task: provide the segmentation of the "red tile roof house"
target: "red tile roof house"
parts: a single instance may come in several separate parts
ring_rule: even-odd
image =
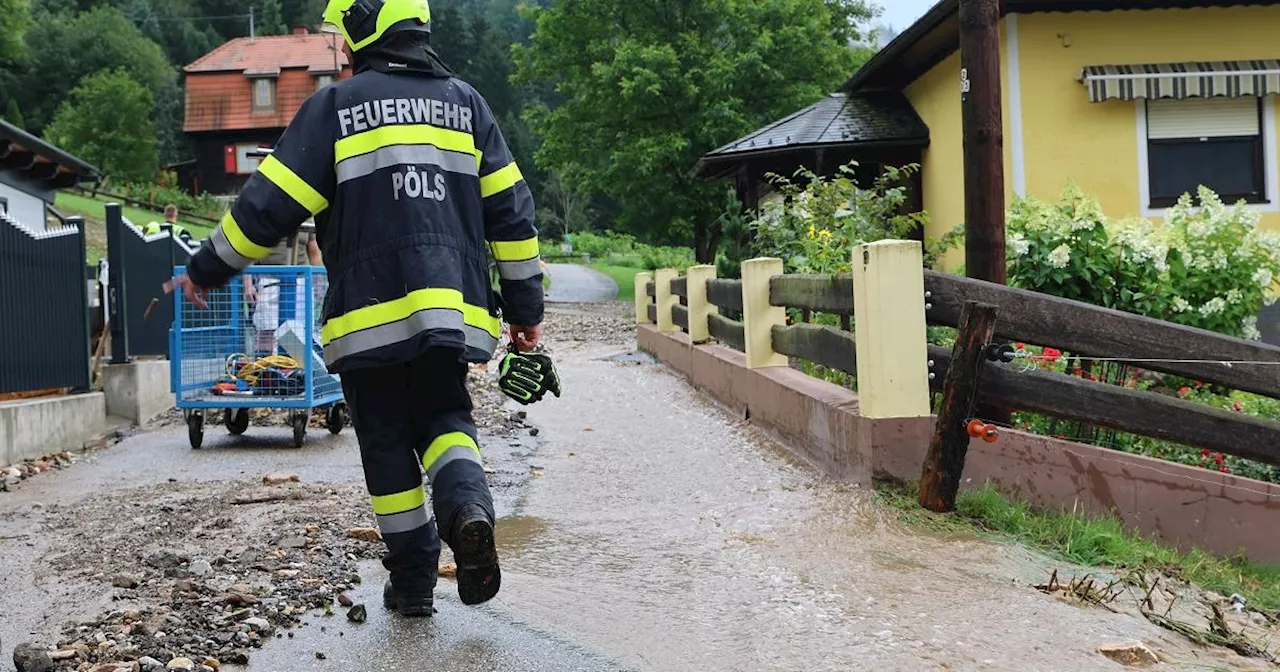
[[[291,35],[235,38],[184,67],[186,90],[184,131],[194,143],[196,159],[179,165],[179,182],[192,193],[235,194],[254,171],[260,159],[248,154],[251,149],[273,146],[306,98],[332,81],[351,76],[351,69],[341,50],[341,36],[323,33],[312,34],[300,26]]]

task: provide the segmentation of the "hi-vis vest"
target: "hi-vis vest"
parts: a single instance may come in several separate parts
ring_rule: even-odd
[[[499,341],[501,320],[526,327],[540,323],[543,316],[542,279],[532,197],[485,100],[461,80],[365,71],[322,88],[303,104],[272,153],[260,165],[218,227],[189,262],[188,273],[198,286],[215,287],[270,252],[270,248],[313,216],[329,282],[321,334],[328,366],[332,372],[410,361],[428,347],[460,347],[469,362],[489,361]],[[487,271],[490,253],[500,273],[501,299],[492,290]]]

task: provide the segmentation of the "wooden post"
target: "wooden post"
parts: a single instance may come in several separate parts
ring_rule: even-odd
[[[1000,0],[960,0],[958,9],[961,56],[961,87],[966,229],[965,256],[966,272],[969,277],[1005,284],[1006,280],[1004,182],[1003,165],[1002,110],[999,45]]]
[[[742,290],[746,364],[748,368],[783,367],[788,365],[788,358],[774,351],[772,345],[772,327],[785,325],[786,316],[785,308],[770,305],[770,277],[784,274],[784,261],[777,258],[756,258],[742,263]]]
[[[943,385],[941,405],[937,415],[937,420],[923,468],[919,486],[919,502],[923,507],[936,512],[952,512],[959,487],[970,437],[966,426],[973,413],[978,394],[978,383],[986,347],[991,341],[995,330],[996,307],[967,300],[962,311],[957,338]]]
[[[716,278],[716,267],[712,265],[700,265],[689,268],[686,275],[687,285],[687,302],[689,320],[688,333],[693,344],[704,343],[710,340],[709,329],[709,317],[714,308],[707,299],[707,282]]]
[[[678,302],[678,298],[671,290],[671,281],[677,277],[677,271],[672,268],[656,269],[653,278],[655,293],[655,302],[657,309],[657,330],[664,333],[678,331],[679,329],[674,323],[672,317],[672,309]]]
[[[853,249],[853,291],[857,376],[860,414],[872,418],[926,417],[930,415],[930,398],[928,386],[928,362],[923,274],[923,248],[920,242],[886,240],[859,246]]]
[[[647,287],[653,278],[653,273],[636,273],[634,282],[636,321],[637,325],[652,324],[649,318],[647,309],[648,301]]]

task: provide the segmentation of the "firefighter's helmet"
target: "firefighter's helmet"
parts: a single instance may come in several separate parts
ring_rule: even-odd
[[[376,42],[387,34],[404,30],[430,31],[430,12],[428,0],[329,0],[324,11],[322,30],[340,33],[353,51],[358,51]]]

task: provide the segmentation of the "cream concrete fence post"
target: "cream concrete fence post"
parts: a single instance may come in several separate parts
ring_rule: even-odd
[[[757,258],[742,263],[743,314],[746,363],[748,368],[783,367],[788,366],[788,358],[775,352],[772,347],[772,326],[785,325],[786,315],[784,308],[770,305],[770,278],[785,273],[783,260],[776,258]]]
[[[679,275],[673,267],[655,270],[654,275],[657,330],[661,333],[673,332],[680,330],[673,321],[673,306],[678,303],[678,298],[671,290],[671,281]]]
[[[691,342],[696,344],[708,342],[710,338],[709,331],[709,317],[712,311],[712,307],[707,298],[707,283],[711,280],[716,278],[716,267],[712,265],[699,265],[688,268],[686,275],[686,279],[688,318],[688,332]]]
[[[647,288],[653,277],[652,273],[636,273],[634,283],[636,321],[637,325],[652,324],[648,316],[647,306],[649,305],[648,300]]]
[[[854,247],[853,254],[854,310],[858,392],[861,415],[871,418],[925,417],[930,415],[922,244],[917,241],[886,240]]]

